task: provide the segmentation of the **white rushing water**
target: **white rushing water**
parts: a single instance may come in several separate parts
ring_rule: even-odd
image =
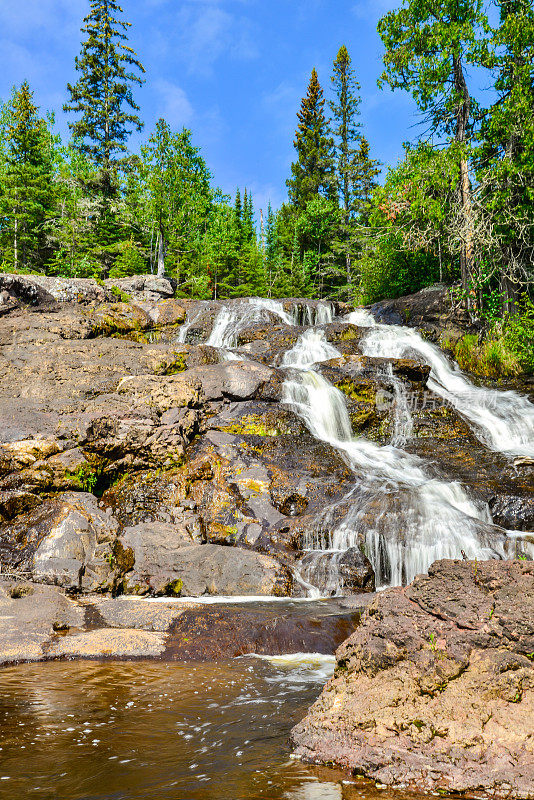
[[[431,366],[428,388],[457,410],[471,426],[476,436],[490,449],[512,456],[523,456],[534,457],[534,405],[525,397],[513,391],[501,391],[475,386],[455,364],[451,363],[438,347],[425,339],[415,330],[401,326],[376,324],[371,314],[364,309],[359,309],[347,317],[347,321],[370,330],[360,345],[364,355],[399,358],[412,356]]]
[[[219,349],[222,359],[241,358],[236,352],[240,330],[276,316],[287,325],[309,325],[292,349],[285,353],[281,366],[287,371],[282,400],[298,414],[314,437],[337,450],[354,474],[354,484],[341,500],[324,509],[313,529],[307,529],[304,541],[305,553],[298,567],[296,576],[310,597],[343,593],[342,562],[352,548],[365,551],[374,568],[378,587],[408,583],[437,559],[467,557],[472,559],[505,558],[515,539],[492,523],[487,504],[473,500],[459,482],[437,479],[421,459],[402,450],[411,436],[413,423],[405,384],[395,376],[390,363],[382,367],[382,378],[389,383],[393,428],[390,444],[382,446],[353,434],[346,397],[317,371],[318,364],[342,357],[319,327],[333,320],[333,306],[329,303],[293,305],[290,314],[279,300],[252,298],[221,306],[206,343]],[[429,389],[451,404],[473,427],[480,439],[490,448],[512,454],[532,454],[534,407],[524,398],[513,392],[502,392],[477,388],[433,345],[423,339],[417,332],[403,327],[378,325],[366,309],[358,309],[343,320],[369,329],[360,346],[364,355],[394,358],[412,356],[431,365]],[[184,327],[188,329],[203,312],[203,307]],[[221,602],[221,598],[208,598],[203,602]]]
[[[422,460],[393,446],[380,446],[362,437],[354,437],[344,394],[309,367],[321,360],[316,332],[307,332],[285,357],[284,364],[299,368],[284,383],[283,400],[298,414],[315,437],[337,449],[355,474],[355,486],[341,501],[325,511],[317,529],[305,535],[304,548],[309,551],[301,562],[300,576],[305,586],[317,586],[327,593],[340,593],[343,588],[336,562],[350,548],[363,547],[374,567],[378,586],[408,583],[437,559],[461,557],[462,550],[471,558],[505,557],[505,532],[492,525],[487,505],[472,501],[459,483],[438,480],[429,475]],[[397,440],[406,436],[410,417],[401,411],[394,434]],[[323,354],[332,359],[331,345],[323,341]],[[347,507],[341,520],[335,518],[340,507]]]

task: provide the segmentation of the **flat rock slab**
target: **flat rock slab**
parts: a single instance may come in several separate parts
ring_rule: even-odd
[[[291,733],[297,756],[313,762],[335,764],[389,786],[402,786],[425,791],[464,792],[470,796],[529,800],[534,797],[534,563],[525,561],[499,562],[438,561],[430,568],[428,577],[420,576],[406,589],[390,589],[379,594],[364,614],[359,629],[338,649],[336,673],[306,717]]]
[[[157,601],[156,603],[131,596],[122,596],[114,599],[108,598],[93,598],[85,606],[85,621],[87,626],[122,628],[132,628],[149,631],[166,632],[169,628],[192,604]]]
[[[68,636],[60,637],[53,641],[47,651],[47,656],[54,658],[60,657],[77,658],[142,658],[160,656],[164,651],[165,635],[157,632],[132,629],[117,629],[105,628],[105,629],[83,632]]]

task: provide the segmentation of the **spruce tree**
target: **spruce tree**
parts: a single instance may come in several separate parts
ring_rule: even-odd
[[[346,281],[349,286],[352,282],[351,256],[354,225],[355,207],[353,189],[358,168],[356,163],[359,150],[361,124],[358,120],[361,98],[359,93],[361,89],[351,65],[351,58],[345,45],[340,48],[333,66],[334,73],[331,79],[335,93],[336,99],[329,104],[333,116],[337,161],[337,172],[343,211],[342,236],[342,243],[345,253]]]
[[[235,223],[236,235],[238,245],[242,244],[243,240],[243,206],[241,196],[240,188],[236,188],[236,194],[234,204]]]
[[[337,99],[329,103],[333,118],[333,132],[336,144],[337,164],[337,170],[342,203],[347,223],[352,210],[351,188],[353,183],[354,162],[360,140],[360,132],[361,124],[358,120],[360,113],[359,108],[361,101],[359,93],[361,89],[351,65],[351,58],[345,45],[340,48],[333,66],[334,73],[331,79]]]
[[[80,78],[75,85],[68,84],[67,88],[70,95],[70,101],[64,105],[64,111],[78,115],[78,120],[68,124],[81,152],[89,156],[102,172],[103,194],[111,191],[112,172],[126,164],[127,141],[133,129],[141,132],[143,125],[137,113],[139,109],[134,100],[132,90],[133,84],[141,85],[143,81],[139,74],[145,71],[135,52],[127,45],[127,29],[131,25],[118,17],[124,10],[113,0],[91,0],[91,10],[84,20],[82,32],[87,37],[75,62]]]
[[[289,191],[289,197],[292,204],[300,210],[304,210],[308,201],[320,194],[330,199],[336,199],[336,184],[334,160],[334,144],[324,109],[325,103],[323,91],[319,83],[317,72],[313,68],[306,97],[302,101],[300,109],[297,115],[299,121],[294,142],[294,146],[297,153],[297,161],[291,165],[292,178],[286,181]]]
[[[44,239],[44,224],[53,204],[51,149],[50,137],[45,121],[38,116],[38,108],[33,101],[33,95],[27,82],[23,82],[19,90],[14,90],[11,102],[7,109],[4,191],[2,199],[3,210],[6,222],[5,227],[10,244],[14,269],[42,266]]]
[[[376,179],[380,173],[380,161],[370,158],[370,147],[366,138],[363,135],[360,140],[360,145],[354,156],[352,174],[351,173],[352,191],[354,208],[358,221],[362,225],[368,225],[372,196],[374,190],[378,184]]]
[[[243,204],[243,231],[245,240],[252,243],[255,239],[254,220],[254,211],[252,194],[245,189]]]

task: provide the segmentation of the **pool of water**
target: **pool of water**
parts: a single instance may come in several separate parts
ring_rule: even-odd
[[[410,797],[397,792],[389,793],[329,769],[306,766],[290,758],[288,735],[292,726],[303,717],[333,669],[333,656],[294,656],[272,658],[244,657],[227,662],[194,664],[150,661],[108,662],[53,662],[17,666],[0,671],[0,798],[49,800],[251,800],[258,798],[301,800],[344,800]]]

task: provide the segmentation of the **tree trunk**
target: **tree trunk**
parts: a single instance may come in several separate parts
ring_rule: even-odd
[[[464,151],[461,155],[460,162],[460,199],[463,219],[462,244],[460,258],[462,288],[464,292],[464,302],[467,309],[471,306],[469,292],[471,288],[471,282],[474,271],[474,230],[473,211],[468,162]],[[459,97],[458,105],[456,111],[456,142],[463,147],[466,142],[471,110],[471,100],[465,79],[462,62],[460,56],[453,56],[453,72],[455,89]]]
[[[18,220],[15,214],[14,225],[14,271],[17,272],[18,270]]]
[[[158,240],[158,251],[157,274],[157,278],[163,278],[165,275],[165,258],[166,250],[164,237],[163,233],[160,228]]]

